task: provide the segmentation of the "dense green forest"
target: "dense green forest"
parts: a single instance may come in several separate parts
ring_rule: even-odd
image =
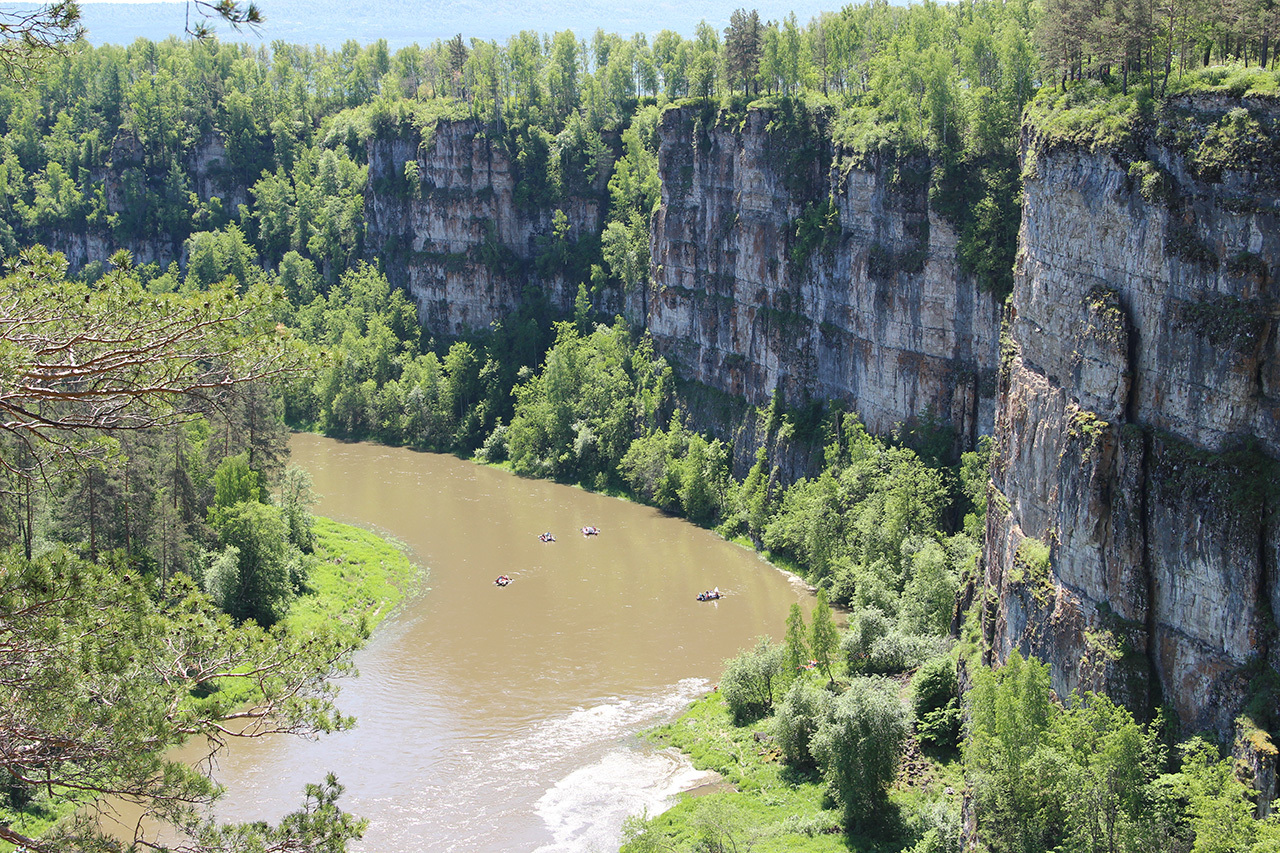
[[[316,582],[306,477],[284,464],[285,426],[462,454],[531,475],[629,495],[763,549],[822,589],[811,626],[793,612],[784,644],[762,644],[729,663],[721,689],[731,727],[766,726],[791,774],[827,790],[830,823],[854,846],[958,850],[957,797],[928,804],[929,820],[882,820],[902,747],[920,743],[969,785],[979,833],[991,850],[1277,850],[1276,823],[1254,820],[1245,790],[1213,747],[1090,695],[1052,702],[1045,668],[1016,659],[995,674],[981,668],[974,612],[955,615],[956,593],[971,581],[983,537],[990,444],[956,455],[947,429],[925,421],[877,438],[835,403],[778,400],[753,414],[763,440],[752,465],[736,464],[726,442],[692,429],[678,379],[644,334],[598,311],[604,291],[646,284],[650,219],[660,199],[656,127],[668,103],[693,103],[728,125],[753,106],[824,124],[843,156],[918,164],[936,210],[958,226],[958,261],[984,289],[1009,292],[1019,214],[1018,130],[1025,110],[1150,109],[1162,94],[1197,87],[1275,91],[1275,11],[1269,3],[990,1],[901,7],[869,1],[805,22],[764,20],[743,9],[723,33],[704,24],[692,38],[520,33],[503,44],[458,38],[390,53],[383,42],[328,52],[274,43],[268,51],[203,39],[68,50],[50,58],[29,85],[0,85],[0,248],[11,268],[0,284],[0,535],[10,544],[0,576],[0,675],[17,702],[0,704],[0,732],[18,744],[0,755],[0,839],[14,840],[9,817],[103,791],[130,795],[190,829],[200,849],[275,849],[300,837],[317,850],[342,850],[361,824],[335,808],[336,781],[308,789],[306,807],[277,828],[198,825],[187,807],[214,795],[204,778],[161,761],[158,751],[192,733],[211,732],[248,695],[260,704],[264,729],[307,732],[346,726],[325,685],[367,626],[300,635],[287,627],[291,606]],[[573,244],[552,234],[521,272],[531,284],[519,309],[486,333],[457,341],[429,337],[364,234],[365,194],[413,187],[370,187],[367,144],[374,138],[430,136],[439,121],[473,119],[508,150],[517,169],[516,205],[543,210],[606,185],[604,229]],[[676,817],[633,826],[632,849],[661,849],[683,836]],[[579,283],[573,314],[562,317],[535,285],[555,272]],[[776,457],[787,446],[813,447],[821,464],[793,483],[783,480]],[[100,849],[92,825],[73,822],[33,849]],[[139,669],[176,643],[190,643],[189,665],[157,674]],[[29,245],[109,246],[64,259]],[[1257,731],[1274,730],[1276,709],[1251,708]],[[836,632],[826,601],[848,608],[848,629]],[[1029,544],[1020,557],[1029,572],[1048,557]],[[241,692],[228,683],[246,672],[268,673]],[[910,677],[910,710],[898,695]],[[962,700],[957,670],[972,682]]]

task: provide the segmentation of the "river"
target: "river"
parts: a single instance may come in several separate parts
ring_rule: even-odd
[[[338,706],[359,719],[355,729],[313,741],[285,737],[235,744],[219,757],[217,777],[229,789],[217,812],[222,819],[275,819],[300,803],[302,786],[333,770],[346,789],[341,805],[371,821],[360,851],[566,851],[616,851],[626,814],[661,811],[673,793],[696,784],[700,776],[678,757],[639,744],[636,732],[672,718],[718,676],[724,660],[763,634],[780,637],[790,603],[810,600],[804,586],[747,550],[650,508],[543,481],[534,481],[446,456],[298,434],[291,439],[292,461],[313,476],[317,514],[382,531],[406,543],[426,572],[422,588],[385,621],[356,659],[360,676],[343,682]],[[718,602],[698,603],[696,593],[717,586],[726,596]],[[600,535],[585,538],[579,531],[585,524],[600,527]],[[505,589],[492,583],[502,573],[514,579]],[[556,534],[553,544],[537,540],[543,530]]]

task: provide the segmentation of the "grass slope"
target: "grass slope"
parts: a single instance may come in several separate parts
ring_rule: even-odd
[[[326,622],[362,619],[371,632],[406,595],[419,578],[420,569],[412,564],[402,546],[375,533],[318,516],[314,524],[315,546],[308,579],[309,593],[295,600],[285,621],[290,631],[307,632]]]
[[[921,817],[930,810],[954,808],[963,785],[958,759],[949,756],[927,757],[921,754],[912,739],[897,780],[889,793],[893,812],[882,816],[877,827],[845,834],[840,811],[827,797],[824,780],[815,773],[796,773],[783,764],[772,737],[772,717],[745,726],[736,726],[718,691],[695,701],[679,719],[646,733],[653,743],[680,749],[700,769],[717,771],[724,781],[686,795],[674,807],[649,821],[643,830],[622,848],[627,853],[655,850],[750,850],[755,853],[830,853],[854,851],[873,853],[910,849],[928,823]],[[640,825],[631,825],[634,834]]]

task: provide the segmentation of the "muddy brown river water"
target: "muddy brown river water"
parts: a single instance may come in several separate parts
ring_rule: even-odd
[[[421,589],[384,622],[357,658],[360,676],[343,682],[338,706],[359,719],[355,729],[315,741],[281,738],[240,744],[220,755],[217,776],[229,789],[217,812],[224,819],[276,818],[300,804],[302,786],[333,770],[346,788],[343,807],[371,820],[365,839],[354,847],[362,851],[616,851],[622,822],[629,813],[661,810],[674,792],[697,784],[700,776],[677,756],[644,746],[634,734],[673,717],[717,678],[724,660],[762,634],[780,638],[791,602],[810,602],[804,586],[742,548],[649,508],[542,481],[532,481],[449,457],[299,434],[292,438],[292,460],[313,476],[318,514],[382,531],[408,544],[426,572]],[[726,596],[718,602],[698,603],[696,593],[717,586]],[[587,524],[599,527],[599,536],[585,537],[578,531]],[[502,573],[514,579],[505,589],[492,583]],[[554,544],[537,540],[543,530],[556,534]]]

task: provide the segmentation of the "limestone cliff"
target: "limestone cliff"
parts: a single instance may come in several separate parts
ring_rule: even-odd
[[[1280,359],[1275,323],[1280,314],[1280,189],[1274,156],[1215,157],[1207,147],[1227,122],[1262,127],[1253,144],[1266,147],[1277,118],[1274,106],[1226,104],[1184,98],[1171,104],[1122,151],[1091,152],[1042,138],[1031,125],[1024,129],[1025,195],[1011,322],[1003,354],[985,560],[988,593],[985,624],[997,659],[1017,648],[1049,660],[1057,690],[1105,688],[1137,707],[1170,702],[1187,732],[1211,728],[1226,737],[1250,692],[1249,677],[1265,664],[1280,665],[1275,614],[1280,611],[1280,536],[1274,459],[1280,458]]]
[[[826,130],[814,118],[780,110],[752,110],[733,120],[684,106],[667,110],[660,125],[662,200],[650,233],[654,280],[645,321],[658,346],[684,376],[759,406],[780,389],[788,402],[836,399],[858,411],[873,432],[889,432],[899,423],[928,412],[954,427],[966,443],[992,429],[1000,306],[957,269],[954,230],[929,209],[925,163],[859,162],[834,147]]]
[[[72,229],[64,228],[47,229],[37,236],[49,248],[64,253],[72,270],[78,270],[93,261],[106,261],[117,249],[128,249],[138,264],[154,262],[163,267],[172,261],[186,265],[184,238],[158,233],[121,238],[110,229],[99,224]],[[143,203],[129,197],[125,183],[133,182],[135,195],[139,186],[149,185],[152,192],[162,192],[163,177],[148,173],[144,166],[144,148],[132,133],[121,130],[112,141],[107,165],[93,169],[91,181],[102,189],[107,213],[111,215],[138,214],[131,207]],[[228,158],[224,140],[216,134],[207,134],[186,152],[184,167],[191,181],[190,189],[202,203],[217,196],[223,210],[234,211],[248,200],[249,191],[243,176],[231,175],[226,163]]]
[[[538,287],[563,311],[570,310],[581,275],[572,280],[564,271],[538,264],[539,258],[555,252],[555,240],[570,246],[598,236],[603,224],[608,174],[602,170],[591,191],[553,203],[541,204],[517,201],[519,176],[503,139],[479,121],[441,121],[432,131],[403,138],[377,138],[368,144],[369,192],[366,198],[366,246],[380,258],[391,282],[404,288],[416,300],[423,325],[438,335],[454,336],[485,329],[510,314],[530,296],[526,288]],[[563,233],[555,234],[556,211],[563,215]],[[627,310],[623,303],[603,306],[614,311]]]
[[[652,333],[658,349],[683,377],[756,406],[780,389],[786,401],[840,399],[859,412],[872,430],[883,433],[925,412],[954,427],[964,444],[992,430],[1000,308],[957,269],[954,230],[928,208],[927,163],[871,162],[857,165],[833,146],[826,129],[802,112],[755,110],[733,119],[694,107],[668,108],[660,125],[662,200],[650,230],[652,286],[625,293],[606,290],[595,297],[602,314],[620,313]],[[517,202],[519,176],[502,140],[476,121],[441,121],[429,138],[379,139],[370,143],[366,246],[378,253],[390,278],[416,298],[423,324],[436,334],[457,335],[481,329],[515,311],[532,283],[562,311],[570,310],[578,280],[540,264],[556,231],[553,216],[561,212],[568,246],[600,234],[605,210],[607,175],[600,175],[592,190],[542,207]],[[742,445],[752,444],[748,417],[737,417]]]

